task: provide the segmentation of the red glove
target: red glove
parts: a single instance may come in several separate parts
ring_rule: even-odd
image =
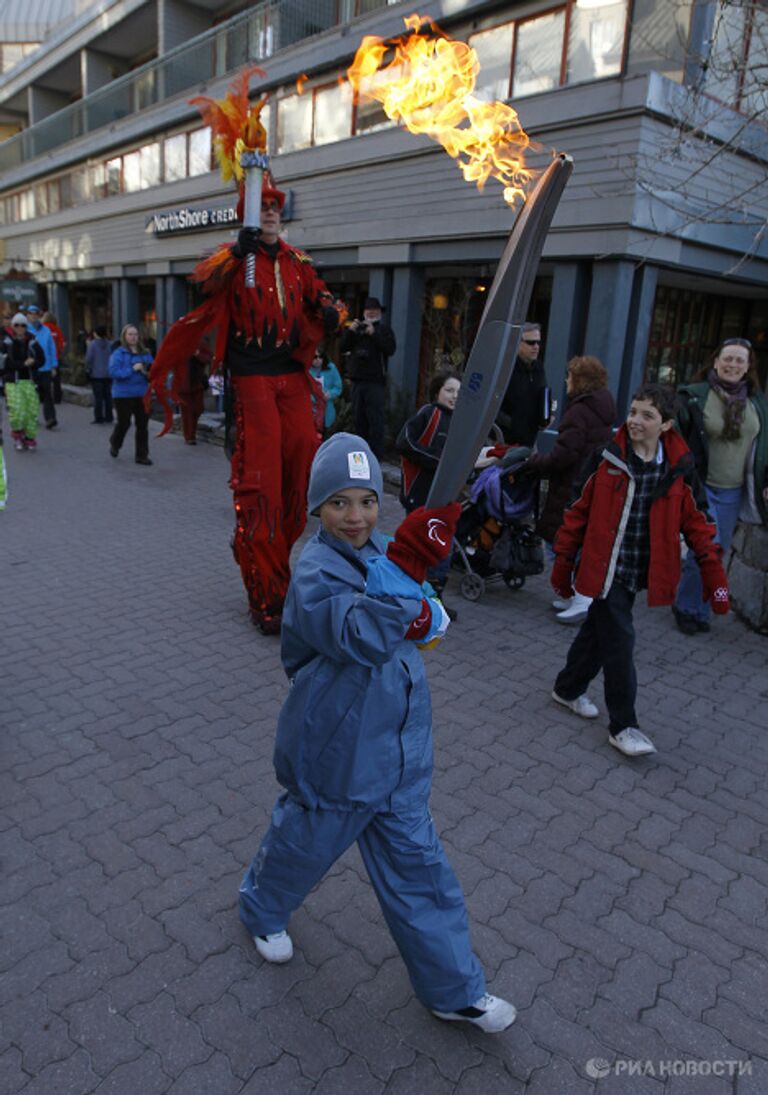
[[[434,509],[418,508],[407,516],[396,531],[394,540],[387,547],[387,557],[403,571],[419,583],[425,580],[428,568],[437,564],[450,554],[452,542],[461,510],[460,503],[454,502],[446,506]]]
[[[727,577],[720,561],[710,561],[700,564],[703,588],[704,599],[710,601],[714,614],[725,615],[729,611],[730,603]]]
[[[573,567],[570,561],[561,556],[556,556],[550,580],[553,588],[562,598],[568,599],[574,596],[574,590],[572,581],[573,571]]]

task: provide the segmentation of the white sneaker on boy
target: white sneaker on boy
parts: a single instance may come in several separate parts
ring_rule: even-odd
[[[439,1018],[450,1021],[463,1021],[471,1023],[487,1033],[498,1033],[508,1028],[516,1019],[516,1009],[510,1002],[486,993],[472,1006],[453,1012],[445,1013],[433,1009],[433,1014]]]
[[[560,696],[554,690],[551,697],[558,703],[567,708],[580,717],[588,719],[596,718],[599,714],[599,710],[589,698],[586,693],[579,696],[575,699],[570,701]]]
[[[585,619],[590,606],[592,603],[592,598],[576,593],[575,593],[566,607],[555,616],[558,622],[565,624],[573,624],[580,623]]]
[[[609,735],[608,742],[623,754],[632,757],[652,754],[657,751],[651,740],[636,727],[627,727],[618,733]]]
[[[282,931],[264,936],[253,936],[254,941],[257,951],[266,961],[278,964],[288,962],[293,956],[293,946],[292,941],[287,931]]]

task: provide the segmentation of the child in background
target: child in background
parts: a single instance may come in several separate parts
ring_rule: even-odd
[[[277,777],[285,790],[274,807],[271,825],[240,887],[240,914],[261,956],[271,962],[288,962],[294,951],[287,929],[290,915],[351,844],[356,841],[391,932],[405,962],[417,997],[440,1018],[467,1021],[490,1033],[503,1030],[515,1020],[514,1006],[486,993],[483,973],[471,947],[463,894],[435,830],[428,808],[432,768],[431,701],[418,643],[427,643],[444,632],[448,622],[438,600],[426,598],[422,586],[427,569],[448,552],[459,510],[458,503],[435,510],[420,509],[405,518],[389,546],[375,529],[383,487],[380,465],[363,438],[339,432],[320,447],[312,465],[308,495],[309,513],[319,514],[322,527],[305,546],[291,579],[282,619],[282,660],[292,686],[279,718],[274,759]]]
[[[555,682],[553,699],[584,719],[597,718],[599,711],[586,694],[586,688],[602,668],[609,721],[609,743],[627,756],[634,757],[656,752],[654,744],[638,727],[635,705],[637,681],[633,659],[634,637],[632,610],[636,593],[646,588],[649,606],[670,605],[674,600],[681,572],[679,538],[681,531],[701,567],[705,593],[715,613],[725,614],[729,607],[727,580],[715,540],[716,528],[705,510],[705,500],[690,450],[672,425],[676,409],[674,391],[663,384],[644,384],[633,397],[627,422],[602,452],[596,452],[587,466],[581,494],[566,511],[554,543],[556,559],[551,578],[553,589],[565,599],[575,592],[594,599]],[[574,579],[573,571],[578,550],[582,550]]]

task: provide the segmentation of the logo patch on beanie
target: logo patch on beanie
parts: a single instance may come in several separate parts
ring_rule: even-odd
[[[370,480],[371,476],[369,462],[366,452],[357,451],[348,453],[348,457],[349,479],[359,479]]]

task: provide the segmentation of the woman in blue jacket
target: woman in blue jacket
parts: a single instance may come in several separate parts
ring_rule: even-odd
[[[109,361],[109,374],[112,379],[112,397],[117,422],[110,438],[110,453],[113,458],[117,457],[133,417],[135,425],[135,463],[143,465],[153,464],[148,454],[148,415],[144,406],[144,396],[148,387],[148,374],[153,358],[141,343],[138,330],[134,325],[128,324],[122,329],[119,346],[112,352]]]
[[[365,440],[340,432],[321,445],[311,468],[307,509],[320,515],[322,528],[307,544],[293,573],[282,617],[282,660],[292,686],[279,718],[274,757],[276,776],[286,791],[275,804],[269,829],[240,887],[240,914],[261,956],[271,962],[287,962],[294,953],[287,926],[291,914],[349,846],[355,841],[419,1000],[442,1019],[469,1021],[489,1033],[505,1029],[515,1018],[514,1006],[485,992],[484,975],[471,946],[463,894],[436,833],[428,807],[432,768],[432,732],[429,690],[418,644],[426,644],[443,633],[448,621],[437,599],[426,599],[422,585],[427,568],[448,551],[459,510],[458,505],[410,513],[388,545],[375,529],[382,489],[382,472]]]
[[[315,353],[309,373],[319,382],[322,387],[325,400],[324,428],[326,434],[336,419],[335,401],[342,393],[342,380],[336,365],[331,361],[326,353],[318,348]]]

